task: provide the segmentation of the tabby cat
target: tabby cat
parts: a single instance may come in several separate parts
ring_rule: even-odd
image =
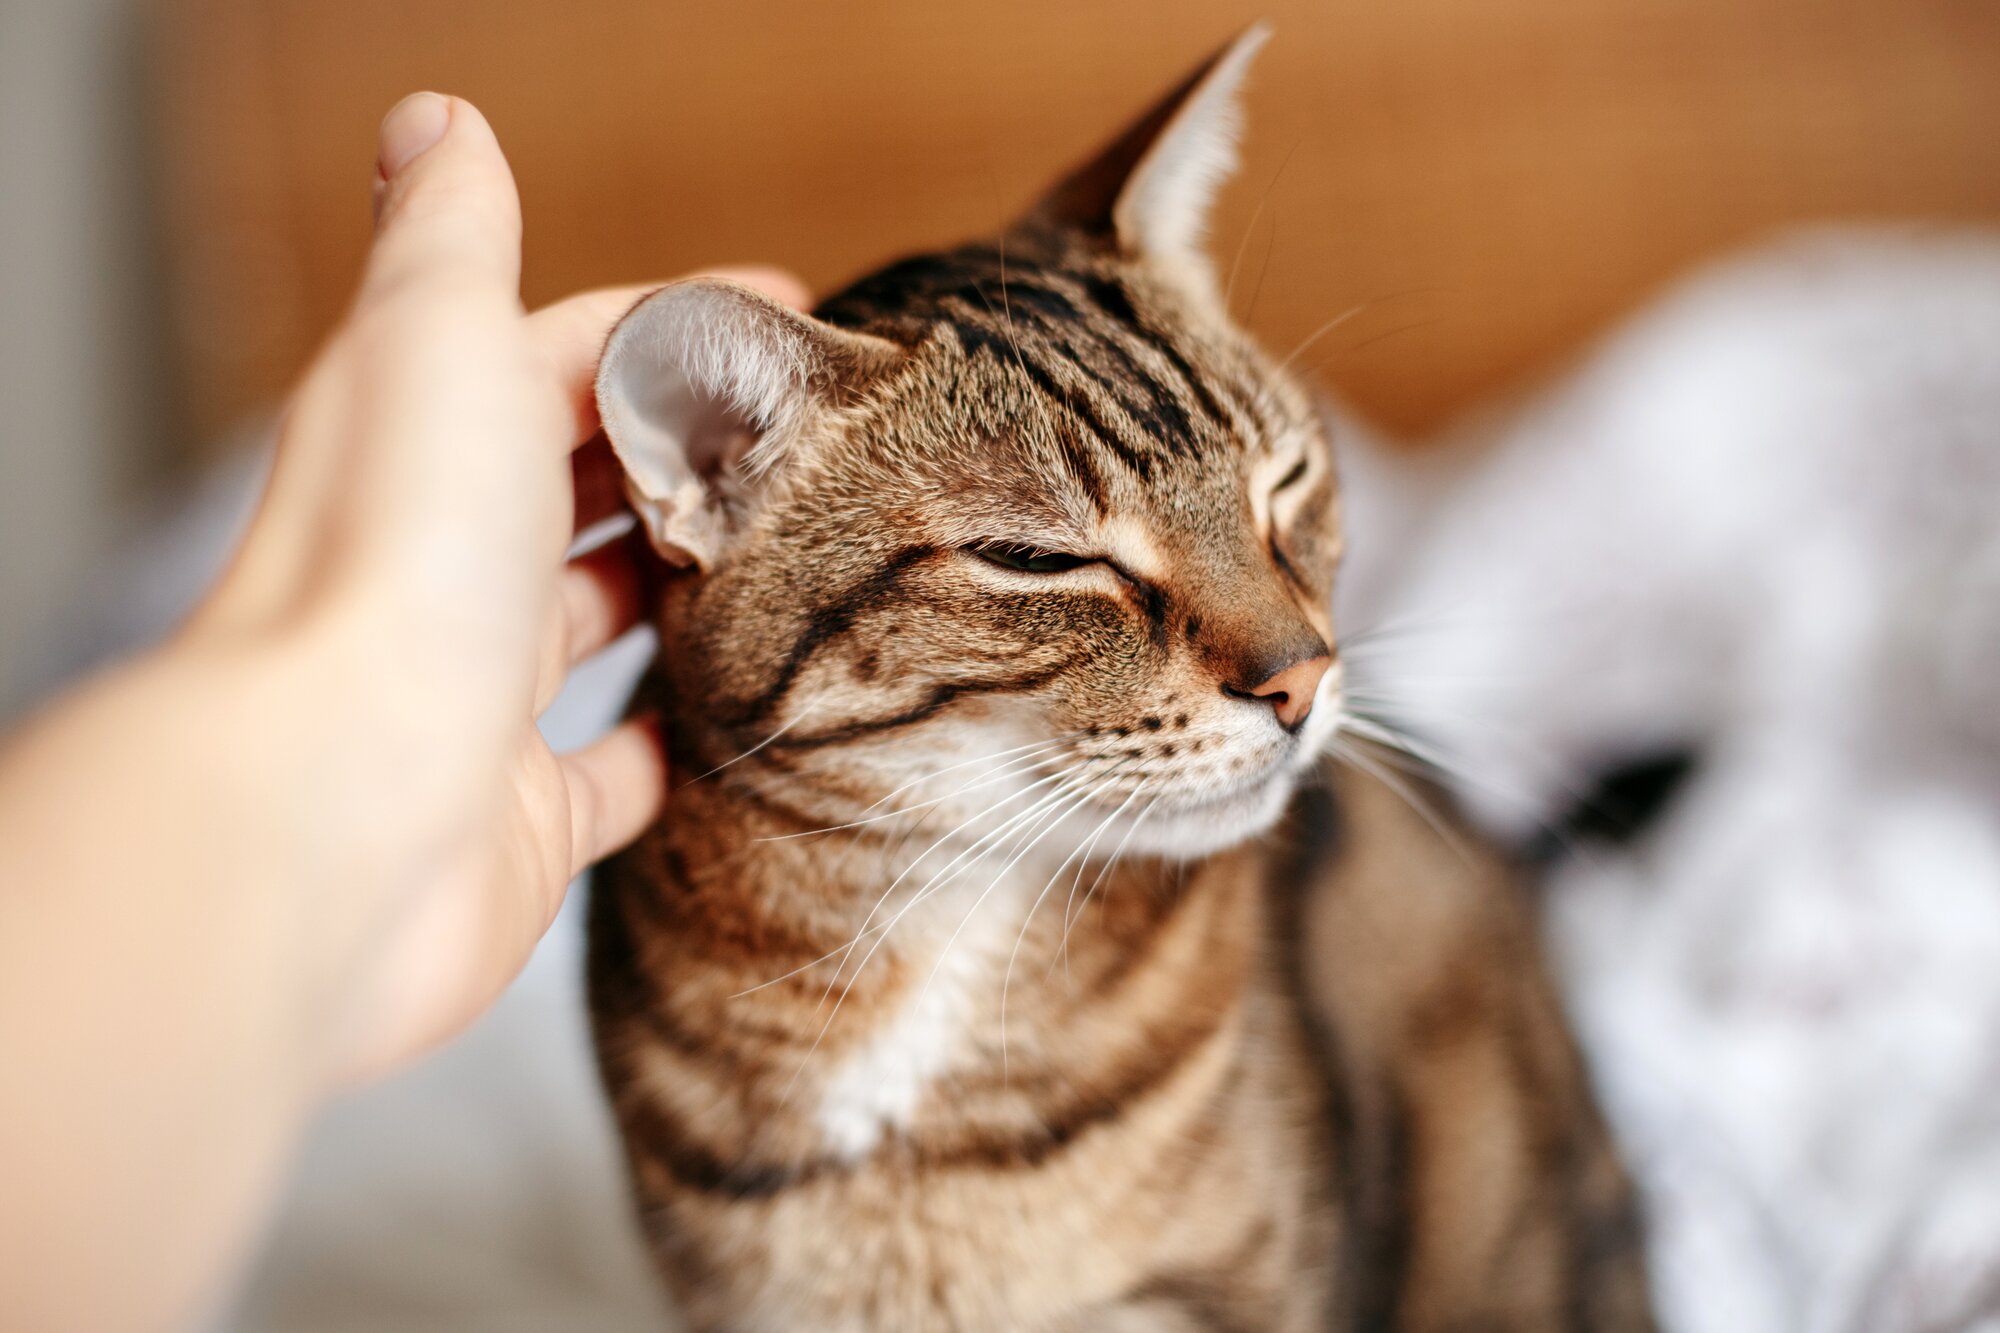
[[[667,818],[597,877],[589,983],[600,1055],[652,1255],[696,1330],[971,1330],[1642,1329],[1649,1325],[1627,1194],[1504,871],[1463,844],[1446,845],[1387,793],[1339,776],[1292,800],[1337,728],[1341,680],[1327,607],[1340,541],[1333,461],[1312,400],[1233,325],[1201,245],[1210,196],[1233,164],[1237,85],[1262,36],[1255,30],[1216,57],[999,240],[897,262],[801,315],[725,282],[683,281],[647,298],[611,336],[598,383],[603,420],[656,547],[690,574],[663,582],[661,655],[639,702],[665,714],[679,783]]]

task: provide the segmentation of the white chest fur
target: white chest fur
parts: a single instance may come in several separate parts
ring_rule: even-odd
[[[894,1016],[840,1058],[820,1082],[817,1116],[829,1152],[850,1161],[870,1154],[885,1136],[910,1129],[932,1084],[951,1070],[981,1063],[993,1054],[979,1034],[995,1030],[1028,912],[1040,901],[1041,911],[1057,911],[1042,893],[1051,876],[1049,866],[1032,875],[1019,864],[996,874],[991,870],[971,875],[908,909],[889,932],[881,952],[893,951],[901,970],[909,977]],[[880,957],[864,965],[857,958],[831,993],[836,1000],[858,966],[880,967]]]

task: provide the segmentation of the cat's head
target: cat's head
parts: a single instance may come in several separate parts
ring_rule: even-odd
[[[700,764],[761,747],[729,774],[826,820],[931,801],[993,808],[996,821],[1035,808],[1119,835],[1151,809],[1132,846],[1194,854],[1267,826],[1332,728],[1339,689],[1328,606],[1340,541],[1332,458],[1310,399],[1231,322],[1202,241],[1212,195],[1234,165],[1238,84],[1264,33],[1255,29],[1203,66],[1094,161],[1065,179],[1004,239],[908,259],[863,279],[805,316],[722,281],[679,282],[646,299],[613,333],[598,383],[603,420],[657,548],[700,575],[669,584],[662,658]]]

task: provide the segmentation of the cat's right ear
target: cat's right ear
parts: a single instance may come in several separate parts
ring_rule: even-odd
[[[1241,122],[1240,91],[1249,66],[1270,35],[1269,25],[1257,22],[1208,59],[1100,153],[1059,182],[1030,215],[1030,221],[1049,223],[1107,239],[1128,255],[1148,257],[1190,274],[1198,284],[1212,284],[1213,275],[1202,242],[1219,187],[1238,165],[1237,142]]]
[[[673,563],[713,569],[729,533],[729,516],[720,480],[726,473],[748,480],[767,475],[826,425],[830,411],[851,400],[901,359],[901,350],[887,341],[827,325],[738,284],[716,279],[692,279],[669,285],[641,301],[613,328],[597,373],[596,398],[607,437],[626,474],[628,495],[656,550]]]

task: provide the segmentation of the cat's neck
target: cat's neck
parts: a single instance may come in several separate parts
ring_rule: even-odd
[[[970,832],[942,841],[870,824],[818,833],[804,814],[743,774],[724,770],[684,785],[675,795],[669,818],[640,849],[653,923],[650,969],[675,981],[657,1000],[682,1025],[699,1024],[700,1042],[732,1071],[731,1097],[762,1123],[791,1122],[796,1132],[841,1157],[865,1155],[887,1134],[906,1134],[936,1111],[932,1091],[949,1084],[955,1103],[991,1114],[1029,1089],[1086,1084],[1085,1072],[1141,1064],[1148,1034],[1185,1030],[1205,1042],[1234,1014],[1253,975],[1261,912],[1251,853],[1233,853],[1191,866],[1141,858],[1071,856],[1074,846],[1032,849]]]

